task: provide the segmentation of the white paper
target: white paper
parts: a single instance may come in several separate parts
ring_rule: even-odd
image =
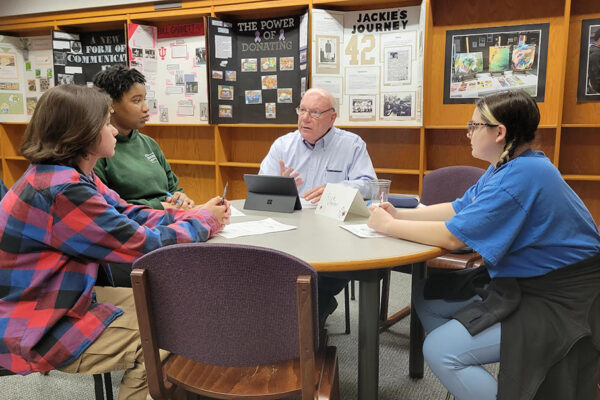
[[[73,33],[73,34],[65,32],[58,31],[54,31],[54,38],[59,39],[78,40],[80,40],[79,34],[77,34]]]
[[[80,66],[65,66],[64,70],[66,74],[81,74],[82,72],[82,67]]]
[[[167,86],[165,89],[166,94],[182,94],[184,88],[180,86]]]
[[[362,238],[368,238],[385,237],[387,236],[376,232],[376,231],[369,227],[365,224],[354,224],[352,225],[338,225],[342,228]]]
[[[231,217],[236,217],[245,216],[245,214],[238,209],[233,206],[230,206],[231,213]]]
[[[227,225],[218,235],[219,235],[228,239],[244,236],[256,235],[291,230],[296,229],[296,226],[283,224],[271,218],[267,218],[262,220],[236,223]]]
[[[63,50],[65,49],[70,50],[70,43],[69,41],[55,40],[53,42],[53,48],[56,50]]]
[[[171,47],[171,57],[174,58],[187,58],[187,46],[185,45],[175,45]]]
[[[216,35],[214,36],[215,40],[215,58],[227,59],[232,57],[232,37],[228,36]]]
[[[178,114],[184,116],[193,116],[194,114],[194,107],[192,106],[178,106],[177,111]]]
[[[334,98],[338,101],[338,104],[342,104],[342,76],[335,76],[327,75],[321,76],[317,75],[313,75],[312,82],[312,87],[316,87],[325,89],[331,93]]]
[[[375,94],[379,93],[379,67],[350,67],[346,69],[346,94]]]
[[[134,47],[143,48],[154,48],[155,46],[154,38],[153,27],[148,26],[138,25],[137,28],[133,34],[131,39]]]
[[[308,32],[308,19],[309,21],[308,12],[300,17],[299,38],[299,49],[302,49],[307,48]]]

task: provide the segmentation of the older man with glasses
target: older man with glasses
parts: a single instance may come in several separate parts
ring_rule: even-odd
[[[279,138],[274,142],[261,165],[259,174],[290,176],[294,177],[301,197],[313,203],[318,203],[327,183],[342,183],[358,189],[365,199],[369,197],[368,181],[377,178],[364,141],[358,135],[333,127],[337,115],[335,99],[329,92],[321,88],[312,88],[307,91],[296,109],[298,116],[298,129]]]
[[[273,143],[268,154],[262,162],[259,174],[290,176],[294,177],[301,197],[315,204],[319,201],[327,183],[341,183],[358,189],[364,198],[370,197],[368,181],[377,178],[364,141],[358,135],[333,127],[337,115],[335,98],[323,88],[312,88],[307,91],[296,109],[298,116],[298,129],[279,138]],[[323,276],[319,274],[318,290],[319,324],[323,328],[326,318],[338,307],[334,296],[342,290],[348,280]]]

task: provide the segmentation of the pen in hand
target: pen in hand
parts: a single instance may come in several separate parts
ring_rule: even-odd
[[[227,182],[224,188],[223,194],[221,198],[219,205],[224,205],[224,202],[226,197],[228,186],[228,182]]]
[[[167,191],[166,194],[169,197],[173,198],[173,194],[171,194],[171,193]],[[178,200],[175,200],[177,204],[181,204],[182,203]]]

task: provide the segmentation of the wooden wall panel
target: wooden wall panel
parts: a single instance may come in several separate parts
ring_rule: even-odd
[[[198,204],[203,203],[215,196],[215,167],[211,166],[185,165],[177,164],[171,166],[173,170],[179,179],[179,186],[183,188],[186,194]]]
[[[419,162],[420,134],[419,130],[413,129],[390,128],[380,129],[360,129],[347,127],[346,129],[361,136],[366,143],[369,154],[376,168],[407,169],[419,170]]]
[[[600,126],[597,128],[563,128],[561,138],[559,168],[562,174],[587,174],[600,175]],[[597,117],[600,118],[600,113]]]
[[[275,139],[287,133],[295,130],[295,127],[261,127],[253,126],[243,127],[219,127],[223,149],[224,158],[221,162],[228,161],[260,163],[269,151],[270,147]]]
[[[155,139],[161,148],[167,159],[174,159],[195,161],[199,160],[210,161],[215,161],[214,135],[212,126],[166,126],[155,125],[151,126],[146,126],[141,132]]]

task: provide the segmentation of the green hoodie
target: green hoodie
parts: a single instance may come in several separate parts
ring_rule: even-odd
[[[120,197],[129,203],[149,206],[155,209],[162,209],[161,201],[166,201],[166,192],[184,191],[178,185],[178,179],[171,169],[162,151],[154,139],[137,131],[133,130],[130,136],[120,134],[116,135],[117,140],[114,157],[100,159],[94,169],[95,174],[110,188],[116,191]]]

